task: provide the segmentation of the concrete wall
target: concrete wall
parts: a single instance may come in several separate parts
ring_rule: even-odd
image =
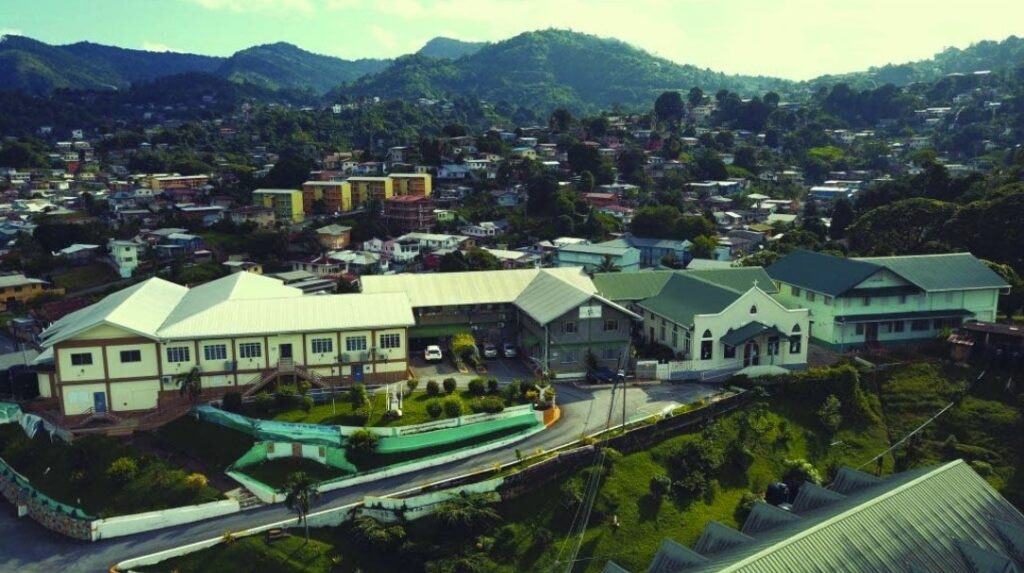
[[[203,504],[176,508],[96,520],[91,523],[92,533],[90,540],[94,541],[135,534],[203,520],[239,512],[240,508],[238,500],[223,500]]]

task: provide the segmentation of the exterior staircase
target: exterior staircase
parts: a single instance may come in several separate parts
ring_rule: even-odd
[[[262,506],[263,502],[256,497],[245,488],[238,488],[224,493],[226,497],[237,500],[242,511]]]

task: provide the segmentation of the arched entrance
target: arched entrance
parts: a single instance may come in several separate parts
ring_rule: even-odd
[[[744,367],[754,366],[759,365],[760,352],[758,343],[749,340],[744,347]]]

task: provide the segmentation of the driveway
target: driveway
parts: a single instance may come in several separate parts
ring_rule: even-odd
[[[410,367],[420,382],[421,388],[429,380],[435,380],[440,382],[446,378],[455,378],[460,388],[466,386],[470,380],[479,377],[497,379],[502,386],[513,380],[531,380],[535,377],[528,367],[517,359],[498,358],[485,360],[487,374],[479,375],[471,371],[467,374],[460,373],[449,360],[445,359],[440,362],[427,363],[422,356],[413,354],[410,358]]]
[[[89,543],[73,541],[51,532],[27,518],[18,520],[11,505],[0,501],[0,571],[78,573],[107,571],[110,566],[123,560],[199,541],[220,537],[227,531],[236,531],[293,518],[294,514],[282,505],[265,506],[228,516],[112,540]],[[367,495],[384,495],[516,460],[515,449],[531,453],[537,450],[551,450],[622,421],[621,390],[613,396],[611,389],[578,388],[568,384],[557,384],[559,404],[562,408],[562,419],[551,428],[533,435],[512,447],[486,452],[473,458],[327,493],[319,499],[313,511],[340,507],[357,502]],[[696,401],[717,393],[719,387],[687,383],[635,386],[626,390],[626,417],[633,418],[679,404]]]

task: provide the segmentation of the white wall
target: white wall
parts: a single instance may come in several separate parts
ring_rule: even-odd
[[[203,504],[96,520],[92,524],[92,541],[128,535],[189,523],[238,512],[241,510],[237,500],[222,500]]]

